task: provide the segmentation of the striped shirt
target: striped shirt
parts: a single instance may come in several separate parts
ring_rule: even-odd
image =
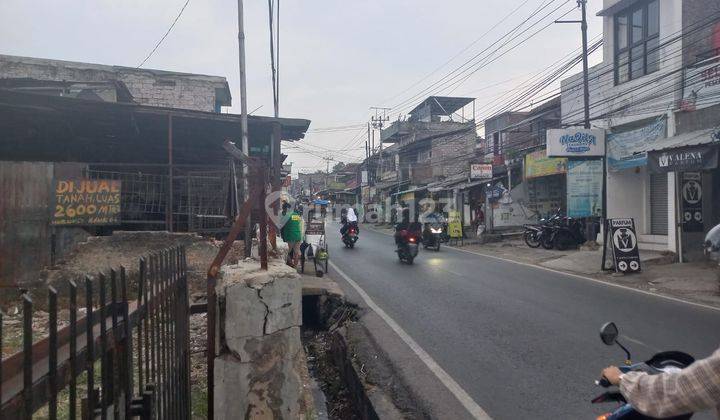
[[[636,410],[648,416],[662,418],[695,412],[705,411],[714,408],[718,419],[720,419],[720,348],[709,357],[698,361],[681,371],[656,375],[649,375],[643,372],[629,372],[623,375],[620,384],[620,392]]]

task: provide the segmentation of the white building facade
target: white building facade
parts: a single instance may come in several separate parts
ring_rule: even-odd
[[[716,127],[720,127],[718,112],[697,113],[694,108],[687,106],[687,97],[702,81],[696,75],[698,66],[707,65],[717,67],[717,57],[720,50],[720,2],[709,0],[688,1],[676,0],[605,0],[603,10],[599,13],[603,18],[603,61],[589,70],[591,126],[606,129],[608,158],[607,193],[607,214],[609,218],[634,217],[641,248],[674,252],[681,255],[701,248],[697,235],[686,235],[683,229],[682,197],[679,190],[685,171],[702,172],[705,188],[704,232],[718,222],[720,212],[712,210],[712,201],[720,202],[720,195],[712,196],[718,188],[717,168],[684,167],[683,172],[667,170],[651,164],[661,154],[673,151],[693,151],[698,145],[709,146],[710,153],[717,154]],[[582,73],[561,81],[561,109],[563,126],[583,126],[583,96]],[[720,95],[703,105],[707,107],[720,107]]]

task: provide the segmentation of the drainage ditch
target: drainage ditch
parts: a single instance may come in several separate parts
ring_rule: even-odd
[[[334,295],[309,295],[302,298],[303,320],[302,339],[306,354],[311,378],[312,395],[316,409],[315,414],[319,420],[326,419],[332,420],[339,419],[357,420],[376,419],[377,417],[365,393],[364,387],[353,366],[342,331],[347,323],[357,320],[357,307]]]

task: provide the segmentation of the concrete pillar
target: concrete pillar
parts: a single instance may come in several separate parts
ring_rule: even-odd
[[[298,273],[278,259],[271,259],[268,271],[260,271],[258,262],[249,260],[223,268],[221,280],[217,287],[218,317],[217,344],[214,372],[214,399],[215,419],[295,419],[299,417],[301,400],[302,383],[298,370],[298,360],[303,357],[300,338],[301,312],[301,285]]]

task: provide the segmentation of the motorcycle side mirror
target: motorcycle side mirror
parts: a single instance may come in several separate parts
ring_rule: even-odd
[[[604,344],[610,346],[616,343],[617,338],[619,334],[618,329],[614,322],[608,322],[603,325],[600,330],[600,337]]]
[[[631,355],[628,349],[620,343],[617,339],[619,335],[618,329],[614,322],[609,322],[604,324],[603,324],[600,330],[600,337],[604,344],[610,346],[616,344],[625,352],[626,356],[626,365],[630,365],[631,361]]]

